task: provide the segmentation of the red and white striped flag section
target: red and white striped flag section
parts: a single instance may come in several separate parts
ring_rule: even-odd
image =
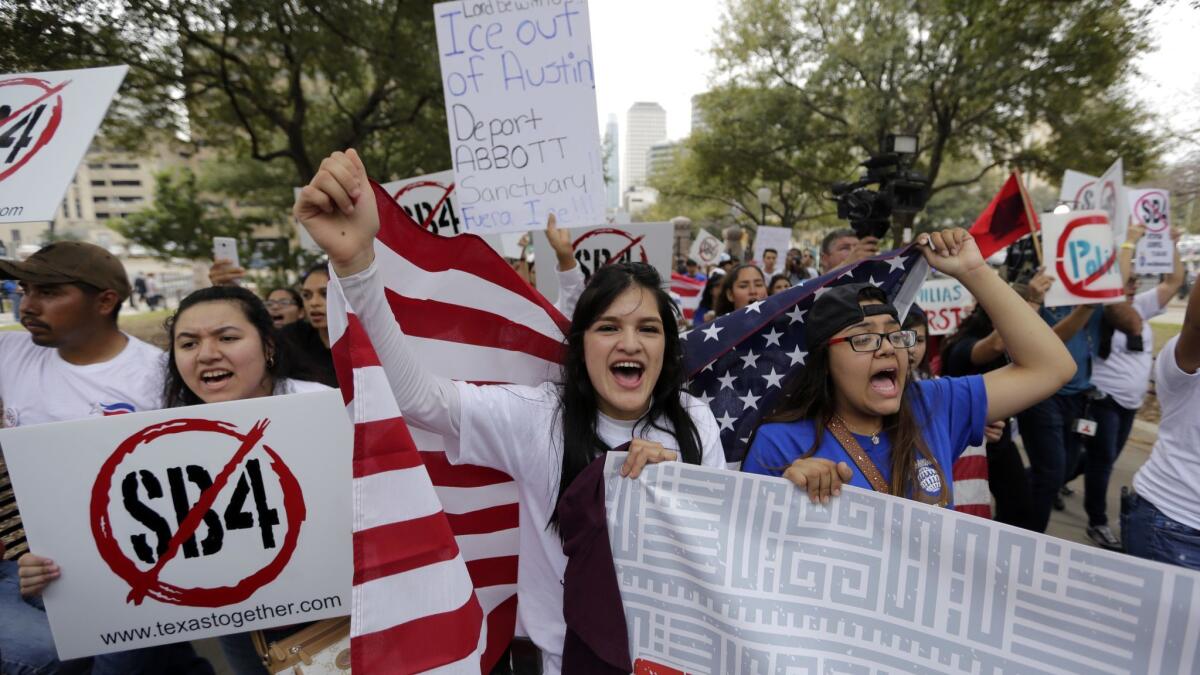
[[[352,601],[352,669],[360,673],[487,673],[510,642],[515,626],[518,537],[517,489],[510,476],[490,468],[449,465],[442,437],[406,427],[371,343],[335,279],[330,283],[330,336],[340,386],[354,424],[354,575]],[[430,371],[462,381],[537,384],[558,376],[559,356],[567,321],[480,238],[469,234],[447,239],[424,230],[407,216],[378,185],[374,185],[382,227],[375,243],[376,261],[390,306],[414,354]]]
[[[700,302],[702,293],[706,285],[705,281],[700,281],[674,271],[671,276],[670,290],[681,298],[681,309],[684,317],[689,321],[693,321],[694,314]]]
[[[992,519],[991,494],[988,482],[988,471],[986,445],[968,447],[953,464],[952,471],[955,510],[988,519]]]

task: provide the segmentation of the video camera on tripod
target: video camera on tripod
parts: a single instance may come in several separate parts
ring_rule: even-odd
[[[894,215],[903,218],[902,224],[909,224],[914,216],[924,208],[929,198],[930,184],[926,177],[912,168],[918,149],[917,136],[890,134],[886,137],[881,152],[860,164],[867,172],[855,183],[837,182],[830,187],[836,204],[838,218],[848,221],[859,238],[873,237],[881,238],[887,234]],[[879,185],[878,190],[868,189],[872,185]]]

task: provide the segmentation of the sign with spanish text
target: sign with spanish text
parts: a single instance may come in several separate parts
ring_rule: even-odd
[[[511,0],[470,0],[438,3],[434,12],[452,160],[462,229],[468,233],[483,234],[544,229],[549,214],[554,213],[560,227],[592,226],[605,222],[605,195],[587,0],[560,0],[534,3]]]
[[[1130,190],[1131,215],[1133,220],[1145,228],[1145,233],[1137,244],[1135,260],[1135,271],[1139,274],[1169,274],[1174,270],[1175,244],[1171,237],[1169,194],[1166,190],[1152,188]]]
[[[47,587],[43,596],[59,657],[67,659],[299,623],[349,614],[352,573],[351,458],[353,432],[339,391],[331,390],[1,430],[0,441],[21,510],[31,552],[55,560],[63,574]]]
[[[74,175],[128,69],[122,65],[106,68],[0,75],[0,223],[53,220],[67,187]]]
[[[604,459],[604,512],[615,574],[593,580],[596,596],[619,593],[627,632],[629,658],[636,674],[731,673],[928,673],[971,675],[981,673],[1144,674],[1200,672],[1195,628],[1200,612],[1200,572],[1057,538],[913,500],[846,485],[826,504],[813,502],[789,480],[675,462],[647,465],[636,481],[619,474],[627,454],[610,451]]]
[[[769,280],[771,276],[786,272],[786,257],[791,245],[791,228],[764,226],[759,226],[754,237],[754,260],[763,270]],[[766,268],[765,251],[769,249],[774,250],[775,256],[771,269]]]
[[[1045,295],[1045,307],[1117,302],[1123,299],[1123,287],[1116,259],[1118,249],[1114,242],[1114,234],[1104,210],[1076,211],[1064,214],[1043,214],[1040,218],[1043,236],[1043,256],[1054,282]]]
[[[638,262],[650,264],[657,269],[665,287],[671,279],[671,255],[673,239],[673,225],[668,222],[572,229],[570,233],[576,261],[586,278],[590,278],[595,271],[608,264],[622,262]],[[556,257],[543,232],[533,232],[535,259],[538,263],[537,288],[548,300],[555,301],[559,294]]]
[[[926,314],[928,321],[928,335],[949,335],[955,333],[963,321],[970,315],[974,308],[975,300],[970,293],[958,280],[948,277],[928,278],[919,289],[916,302]]]

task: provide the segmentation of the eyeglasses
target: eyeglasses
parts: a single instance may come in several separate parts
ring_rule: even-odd
[[[864,333],[838,338],[831,339],[828,344],[832,345],[843,342],[849,342],[854,352],[872,352],[877,350],[881,347],[883,338],[887,338],[894,348],[901,349],[911,348],[917,344],[917,332],[912,330],[901,330],[888,333]]]
[[[270,309],[281,308],[292,306],[297,306],[297,303],[291,299],[280,299],[276,300],[268,300],[264,303],[266,307]]]

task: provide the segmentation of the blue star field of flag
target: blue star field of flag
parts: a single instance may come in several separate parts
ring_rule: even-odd
[[[833,287],[849,283],[869,283],[881,288],[903,317],[925,278],[928,267],[919,250],[911,245],[834,270],[821,277],[806,280],[786,290],[695,328],[683,335],[685,368],[689,376],[688,391],[711,408],[718,422],[727,462],[740,463],[746,454],[750,437],[760,418],[769,412],[778,401],[785,382],[805,366],[809,351],[805,339],[805,318],[816,298]]]

